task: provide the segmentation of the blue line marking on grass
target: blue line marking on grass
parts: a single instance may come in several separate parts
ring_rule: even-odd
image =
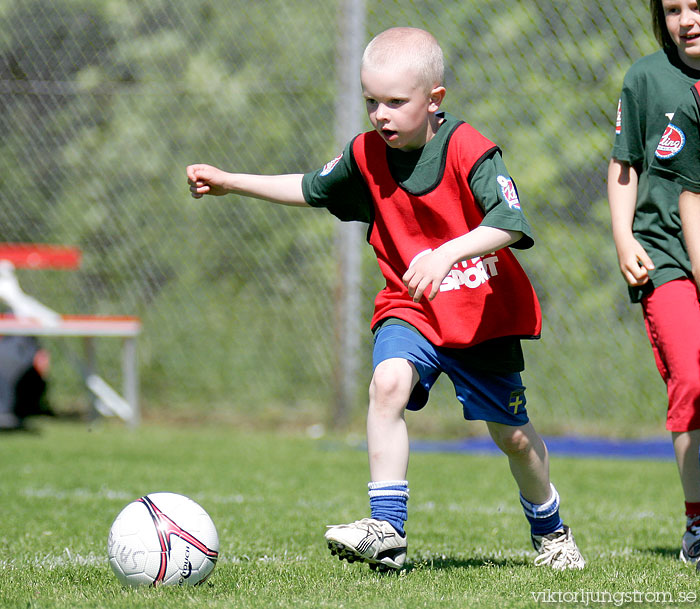
[[[637,439],[617,439],[577,436],[545,436],[543,439],[551,455],[559,456],[630,459],[675,460],[675,455],[670,437],[661,437]],[[411,450],[421,452],[443,452],[483,454],[502,454],[490,437],[473,437],[454,441],[425,441],[417,440],[411,442]]]

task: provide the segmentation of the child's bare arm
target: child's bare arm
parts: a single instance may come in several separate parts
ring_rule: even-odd
[[[612,159],[609,165],[608,174],[608,195],[611,217],[613,237],[617,252],[620,270],[624,278],[630,286],[641,286],[649,280],[648,271],[654,268],[652,260],[639,242],[633,236],[632,227],[636,204],[638,176],[635,170],[627,163]]]
[[[681,219],[683,234],[691,263],[691,267],[695,282],[700,291],[700,193],[683,190],[679,199],[679,210]]]
[[[403,281],[407,288],[410,296],[417,303],[425,292],[429,300],[433,300],[438,293],[441,284],[451,269],[453,265],[461,261],[490,253],[517,242],[523,235],[520,231],[512,231],[485,226],[479,226],[468,233],[445,243],[438,248],[416,258],[403,276]]]
[[[233,193],[265,200],[285,205],[300,206],[308,206],[302,192],[302,174],[264,175],[229,173],[207,164],[195,164],[187,167],[187,177],[192,197],[197,198],[207,195],[220,196]]]

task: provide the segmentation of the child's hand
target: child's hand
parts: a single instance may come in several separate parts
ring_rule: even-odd
[[[217,196],[228,194],[230,190],[227,186],[226,179],[229,174],[215,167],[204,164],[195,164],[187,167],[187,176],[192,198],[200,198],[206,194]]]
[[[428,300],[433,300],[438,293],[441,284],[453,266],[453,262],[438,249],[436,251],[428,250],[415,257],[402,279],[408,290],[409,296],[417,303],[429,287],[431,289],[427,294]]]
[[[637,287],[645,284],[649,280],[648,271],[655,268],[651,259],[647,253],[641,245],[636,239],[632,238],[627,244],[618,251],[618,255],[620,270],[624,278],[630,286]]]

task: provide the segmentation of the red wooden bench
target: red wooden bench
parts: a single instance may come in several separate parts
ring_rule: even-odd
[[[48,336],[53,337],[82,337],[85,342],[85,364],[81,368],[86,385],[93,395],[93,408],[102,415],[116,415],[134,427],[139,423],[138,382],[136,340],[142,329],[140,318],[130,316],[70,315],[33,315],[13,309],[13,313],[0,313],[0,335]],[[35,269],[54,269],[73,270],[80,267],[82,256],[79,248],[39,244],[0,243],[0,264],[7,266],[8,261],[14,268]],[[95,350],[94,341],[95,337],[119,337],[123,339],[122,354],[122,368],[123,398],[95,373]],[[12,310],[12,305],[0,292],[0,300],[5,300]]]

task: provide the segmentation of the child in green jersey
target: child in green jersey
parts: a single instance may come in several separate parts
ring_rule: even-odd
[[[679,210],[684,238],[689,256],[693,277],[697,288],[700,293],[700,80],[685,92],[657,148],[650,172],[676,183],[682,188],[679,200]]]
[[[237,193],[295,206],[324,207],[343,221],[359,220],[369,223],[368,240],[373,247],[387,285],[376,297],[372,326],[375,338],[367,420],[370,517],[328,528],[324,536],[331,552],[339,558],[367,563],[375,570],[401,569],[406,561],[407,475],[409,448],[405,411],[425,407],[432,385],[443,372],[452,381],[465,418],[483,420],[496,444],[507,456],[538,556],[534,563],[558,569],[582,569],[585,563],[570,531],[559,516],[559,494],[550,482],[547,449],[528,417],[520,373],[524,368],[520,339],[538,337],[542,319],[534,289],[509,247],[528,248],[534,243],[513,181],[507,172],[498,147],[471,126],[439,110],[445,94],[442,50],[432,35],[417,28],[392,28],[376,36],[365,49],[360,76],[368,117],[374,129],[355,137],[339,156],[314,173],[272,176],[229,173],[207,165],[191,165],[186,170],[193,197]]]
[[[632,302],[641,302],[648,335],[658,368],[667,386],[668,393],[667,428],[671,433],[685,500],[686,528],[681,541],[680,558],[685,562],[697,562],[700,555],[700,309],[689,260],[682,238],[678,202],[681,187],[649,171],[656,150],[680,99],[700,76],[700,12],[696,0],[650,0],[653,29],[662,49],[637,61],[627,72],[618,104],[615,140],[608,172],[608,193],[612,222],[612,230],[621,272],[627,284]]]

